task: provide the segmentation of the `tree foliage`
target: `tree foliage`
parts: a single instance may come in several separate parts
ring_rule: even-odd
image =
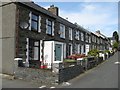
[[[119,43],[118,42],[114,42],[113,45],[113,49],[118,49],[119,45]]]
[[[113,34],[113,38],[117,41],[115,42],[119,42],[119,36],[117,32],[118,31],[114,31]]]
[[[88,54],[88,55],[93,56],[98,56],[99,52],[97,49],[93,49],[89,51]]]

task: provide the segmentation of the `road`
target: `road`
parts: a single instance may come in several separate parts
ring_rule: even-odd
[[[118,65],[114,64],[117,60],[118,62],[118,53],[117,53],[112,57],[110,58],[106,61],[94,68],[88,71],[86,71],[86,72],[71,80],[70,80],[68,84],[62,84],[54,87],[59,88],[118,88]],[[40,83],[34,84],[36,83],[20,80],[16,79],[14,80],[2,79],[2,87],[5,88],[40,88],[41,86],[43,87],[45,86],[38,84]],[[120,53],[119,54],[120,56]]]
[[[118,54],[120,55],[120,51],[119,53],[117,53],[119,52],[115,53],[115,55],[104,62],[98,66],[94,68],[79,76],[69,81],[69,83],[65,85],[63,84],[61,84],[61,87],[64,88],[118,88],[118,64],[115,64],[116,61],[118,61]]]

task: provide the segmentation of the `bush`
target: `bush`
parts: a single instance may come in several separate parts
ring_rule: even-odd
[[[118,49],[119,45],[119,43],[118,42],[114,42],[113,45],[113,49]]]
[[[109,50],[105,50],[104,53],[110,53],[110,51]]]
[[[77,60],[79,58],[87,57],[84,55],[86,54],[74,54],[67,57],[69,59]]]
[[[69,63],[76,62],[76,60],[70,59],[65,59],[64,62],[69,62],[67,63],[71,62]]]
[[[97,49],[93,49],[87,53],[89,54],[87,55],[91,56],[95,56],[95,57],[99,55],[99,51]]]

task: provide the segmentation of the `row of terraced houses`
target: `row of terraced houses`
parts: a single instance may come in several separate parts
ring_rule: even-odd
[[[0,39],[2,42],[2,49],[0,48],[2,51],[2,58],[3,62],[2,63],[3,73],[6,73],[13,74],[14,70],[14,58],[22,58],[22,60],[26,63],[26,67],[31,67],[29,66],[35,63],[46,63],[48,64],[48,68],[51,68],[51,64],[53,63],[57,63],[61,62],[70,55],[78,53],[79,54],[87,54],[90,50],[95,49],[104,50],[108,50],[110,45],[109,46],[109,41],[107,37],[100,33],[100,31],[96,31],[95,33],[92,32],[87,30],[76,23],[74,24],[63,18],[59,16],[59,8],[52,5],[47,10],[32,2],[12,2],[8,3],[3,3],[2,6],[2,34],[2,39]]]

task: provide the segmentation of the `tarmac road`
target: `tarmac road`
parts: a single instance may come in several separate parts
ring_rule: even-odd
[[[63,85],[62,83],[61,87],[64,88],[118,88],[118,64],[116,64],[114,63],[118,61],[118,53],[120,57],[120,52],[118,52],[112,57],[111,57],[107,60],[98,66],[88,71],[82,75],[79,76],[75,78],[70,81],[69,82],[67,85]]]

